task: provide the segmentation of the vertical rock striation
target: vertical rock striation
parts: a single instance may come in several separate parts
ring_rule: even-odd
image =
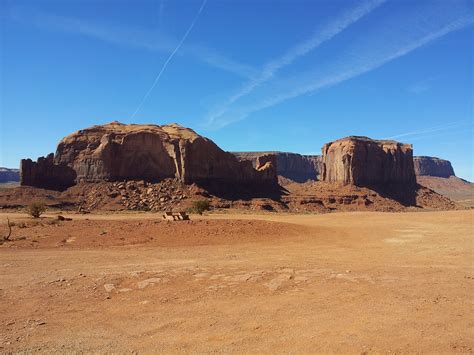
[[[373,140],[366,137],[351,136],[332,142],[325,144],[322,149],[324,166],[323,171],[323,180],[329,182],[337,182],[345,184],[352,184],[360,186],[368,186],[384,184],[410,184],[416,181],[413,162],[413,154],[411,145],[390,141]]]
[[[276,157],[277,174],[291,180],[298,182],[304,182],[310,180],[318,180],[322,171],[322,156],[316,155],[303,155],[295,153],[283,152],[234,152],[233,154],[241,161],[251,161],[256,167],[256,163],[259,156],[270,154]]]
[[[271,161],[258,169],[254,168],[250,162],[239,162],[235,156],[222,150],[210,140],[197,134],[193,130],[174,124],[161,126],[153,125],[127,125],[115,122],[106,125],[96,126],[79,131],[66,137],[59,143],[55,156],[51,154],[34,162],[28,159],[21,162],[21,184],[38,187],[63,188],[79,182],[92,182],[126,180],[140,180],[157,181],[167,178],[175,178],[185,183],[203,183],[220,181],[230,183],[277,184],[276,168]]]

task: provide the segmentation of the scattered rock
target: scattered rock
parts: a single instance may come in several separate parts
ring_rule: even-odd
[[[105,291],[109,293],[115,290],[116,289],[114,284],[104,284],[104,287]]]

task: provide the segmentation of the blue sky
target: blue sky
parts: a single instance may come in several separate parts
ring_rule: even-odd
[[[314,0],[310,1],[230,0],[184,1],[172,0],[66,0],[46,1],[0,0],[1,37],[0,166],[17,167],[22,157],[35,158],[53,151],[61,137],[79,129],[116,120],[126,123],[181,123],[212,139],[225,150],[278,150],[319,155],[323,143],[348,135],[365,135],[376,139],[391,138],[413,144],[415,155],[431,155],[451,160],[458,176],[473,180],[473,100],[474,0]]]

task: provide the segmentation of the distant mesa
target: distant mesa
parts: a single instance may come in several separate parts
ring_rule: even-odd
[[[450,161],[434,157],[418,156],[414,158],[414,162],[415,172],[417,176],[431,176],[447,178],[451,176],[455,176],[454,170],[450,162]]]
[[[117,122],[108,123],[81,130],[66,137],[59,142],[55,155],[51,154],[36,161],[25,159],[21,161],[21,185],[53,189],[64,189],[81,182],[90,182],[135,180],[158,181],[168,178],[175,178],[184,183],[231,183],[277,185],[277,174],[273,156],[265,158],[258,166],[253,167],[251,162],[241,162],[233,155],[222,150],[213,142],[190,129],[174,124],[160,126],[156,125],[128,125]]]
[[[1,167],[0,168],[0,183],[15,182],[19,182],[20,178],[20,171],[17,169],[12,169]]]
[[[256,159],[262,154],[273,154],[276,158],[277,172],[280,177],[296,182],[317,181],[317,180],[362,186],[377,184],[398,183],[414,183],[416,179],[413,161],[412,145],[389,141],[374,140],[366,137],[350,136],[325,144],[322,149],[322,155],[302,155],[294,153],[282,152],[233,152],[241,160],[252,160],[256,165]]]
[[[261,155],[266,155],[270,154],[275,156],[278,175],[290,180],[301,183],[311,180],[320,180],[320,175],[323,169],[323,163],[322,156],[318,155],[303,155],[295,153],[283,152],[276,152],[232,152],[240,161],[248,160],[252,162],[254,166],[256,166],[257,160]]]
[[[263,154],[271,154],[275,155],[277,166],[277,172],[279,177],[300,183],[311,181],[323,180],[323,175],[324,166],[323,155],[304,155],[296,153],[272,151],[264,152],[232,152],[240,160],[250,160],[255,166],[257,158]],[[434,157],[422,156],[413,156],[414,173],[417,177],[426,176],[449,178],[451,176],[455,176],[455,174],[450,161]]]

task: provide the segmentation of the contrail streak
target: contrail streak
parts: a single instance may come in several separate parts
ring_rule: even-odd
[[[427,44],[447,34],[474,24],[474,16],[470,15],[457,19],[439,29],[411,42],[406,45],[399,48],[393,49],[380,58],[374,58],[363,64],[350,69],[346,71],[342,71],[333,76],[329,76],[306,84],[299,84],[295,89],[276,95],[268,97],[252,106],[245,107],[237,111],[237,117],[213,122],[220,127],[243,119],[252,113],[267,108],[296,97],[317,91],[325,88],[330,87],[378,68],[389,62],[406,55],[414,50]]]
[[[368,0],[351,9],[329,24],[324,28],[316,32],[310,37],[294,46],[281,56],[272,60],[266,64],[260,74],[255,77],[243,86],[240,91],[231,96],[220,108],[217,112],[211,113],[207,123],[210,124],[217,120],[227,112],[230,106],[242,97],[248,95],[257,87],[272,79],[278,71],[287,66],[292,64],[296,60],[314,50],[324,43],[330,40],[350,26],[369,14],[378,7],[383,4],[386,0]]]
[[[396,135],[386,138],[389,139],[400,138],[410,136],[417,136],[440,131],[446,131],[451,129],[456,128],[462,127],[468,125],[472,125],[472,123],[466,120],[461,120],[431,127],[421,130],[408,132],[401,134]]]
[[[160,71],[156,77],[153,83],[134,112],[131,117],[133,119],[139,111],[148,97],[155,87],[159,81],[163,73],[170,62],[182,45],[191,31],[198,20],[208,0],[203,0],[202,4],[197,13],[191,24],[180,41],[177,46],[169,56],[163,65]]]

